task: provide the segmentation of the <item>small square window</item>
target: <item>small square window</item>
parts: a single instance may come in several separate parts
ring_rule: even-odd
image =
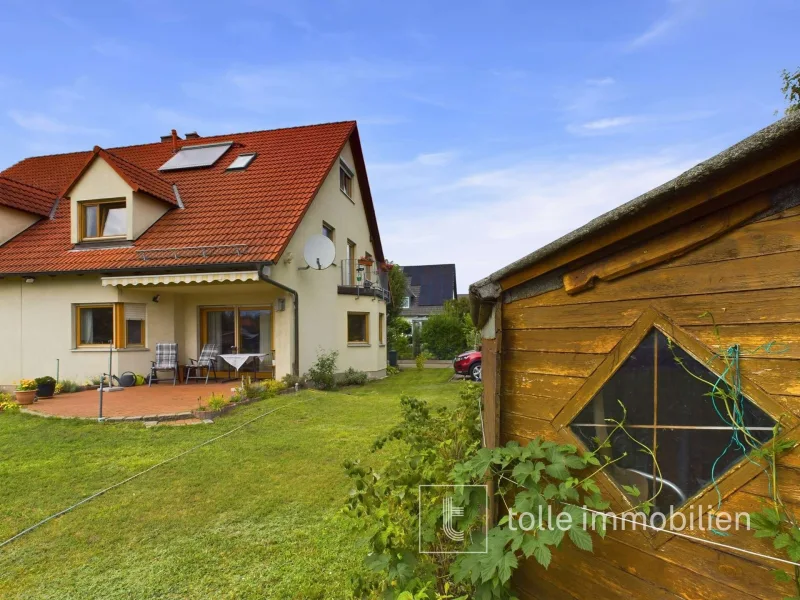
[[[322,234],[326,237],[332,241],[334,240],[334,236],[335,228],[324,222],[323,221],[322,230]]]
[[[144,320],[126,320],[126,336],[127,346],[144,346]]]
[[[247,168],[250,164],[256,157],[256,153],[244,153],[246,154],[241,154],[228,166],[227,170],[242,170]]]
[[[410,307],[410,297],[407,296],[402,298],[400,306],[405,309],[411,308]]]
[[[81,203],[80,207],[81,221],[81,239],[91,239],[124,237],[127,233],[127,219],[126,202]]]
[[[369,313],[351,313],[349,312],[347,316],[347,339],[348,343],[368,343],[368,335],[369,331],[368,322]]]
[[[353,171],[342,161],[340,161],[339,177],[340,189],[348,198],[352,198],[352,191]]]

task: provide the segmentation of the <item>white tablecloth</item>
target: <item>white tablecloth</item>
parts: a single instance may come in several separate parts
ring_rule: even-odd
[[[268,354],[221,354],[218,356],[235,368],[237,373],[244,364],[253,357],[257,357],[259,360],[265,358]]]

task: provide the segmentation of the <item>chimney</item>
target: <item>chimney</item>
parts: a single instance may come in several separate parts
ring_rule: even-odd
[[[191,132],[185,133],[185,136],[184,136],[186,140],[195,139],[199,139],[201,136],[195,131],[196,132]]]
[[[172,143],[172,147],[173,153],[177,153],[178,149],[178,141],[179,137],[176,130],[172,128],[171,133]]]

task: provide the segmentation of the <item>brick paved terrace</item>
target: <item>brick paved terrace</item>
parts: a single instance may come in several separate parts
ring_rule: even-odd
[[[103,398],[103,417],[136,417],[185,413],[197,408],[200,398],[205,402],[213,392],[230,397],[232,388],[238,385],[237,381],[227,383],[192,383],[187,385],[155,384],[151,387],[139,386],[129,388],[116,392],[105,392]],[[46,415],[66,417],[96,418],[98,414],[99,390],[86,390],[81,392],[58,395],[51,399],[42,399],[31,405],[24,407],[31,411]]]

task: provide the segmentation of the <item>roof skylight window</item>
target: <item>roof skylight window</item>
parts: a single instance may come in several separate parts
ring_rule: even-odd
[[[242,170],[248,167],[255,158],[257,153],[243,153],[238,156],[229,166],[226,170]]]
[[[175,154],[163,165],[159,169],[159,171],[164,171],[205,167],[213,166],[219,158],[232,146],[232,142],[218,143],[183,147]]]

